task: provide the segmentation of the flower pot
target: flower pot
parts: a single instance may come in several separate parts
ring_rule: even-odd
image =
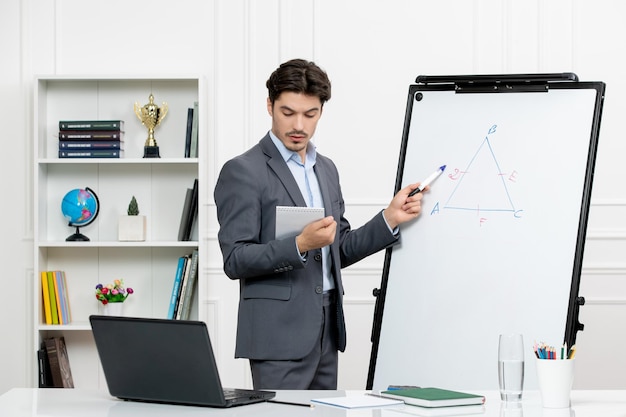
[[[146,241],[146,216],[140,215],[135,216],[120,216],[118,224],[118,237],[119,241]]]
[[[122,302],[111,302],[113,303],[109,303],[102,305],[102,314],[108,316],[123,316],[123,309],[124,303]]]

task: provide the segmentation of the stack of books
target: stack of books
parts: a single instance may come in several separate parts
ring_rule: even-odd
[[[123,156],[124,121],[120,120],[77,120],[75,121],[59,121],[59,158],[119,158]]]
[[[41,281],[43,308],[43,318],[46,325],[61,325],[71,323],[71,316],[67,283],[64,271],[41,271]]]
[[[193,295],[197,284],[198,268],[198,249],[192,251],[193,253],[179,257],[167,315],[167,319],[180,320],[188,320],[189,318],[193,300]]]
[[[74,388],[74,384],[65,341],[63,336],[55,336],[44,339],[41,343],[41,347],[38,351],[39,379],[39,388]]]

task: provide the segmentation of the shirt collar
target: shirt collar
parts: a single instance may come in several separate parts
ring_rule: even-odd
[[[269,134],[272,141],[278,150],[285,162],[287,162],[292,159],[301,165],[299,156],[297,153],[286,148],[282,141],[276,137],[274,133],[270,129]],[[306,156],[306,160],[305,162],[314,165],[316,160],[316,149],[314,144],[310,140],[307,145]]]

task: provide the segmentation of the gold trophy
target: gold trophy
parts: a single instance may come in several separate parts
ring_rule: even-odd
[[[153,94],[150,94],[149,99],[149,103],[142,107],[136,102],[134,105],[134,109],[135,113],[144,126],[148,127],[148,137],[145,142],[144,147],[144,158],[160,158],[158,145],[154,136],[154,130],[162,121],[165,117],[168,111],[168,105],[164,101],[162,107],[160,107],[154,103],[154,98]]]

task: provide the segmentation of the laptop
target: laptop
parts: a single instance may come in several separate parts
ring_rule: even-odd
[[[275,392],[243,389],[226,389],[222,387],[206,324],[200,321],[176,320],[93,315],[89,317],[98,354],[101,362],[109,392],[113,396],[124,400],[215,407],[221,408],[267,401],[275,396]]]

